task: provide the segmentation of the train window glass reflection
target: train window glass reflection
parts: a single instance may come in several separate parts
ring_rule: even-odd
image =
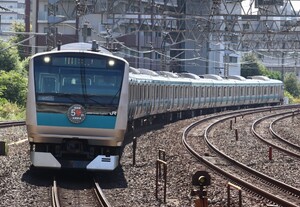
[[[39,92],[48,93],[56,93],[58,90],[58,79],[56,75],[50,74],[41,73],[40,76],[40,82],[39,82],[37,91]]]

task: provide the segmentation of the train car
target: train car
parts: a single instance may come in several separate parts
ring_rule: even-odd
[[[95,44],[73,43],[61,47],[56,50],[34,55],[30,62],[26,120],[32,165],[37,167],[60,168],[80,168],[90,170],[113,170],[119,165],[120,152],[126,131],[155,122],[167,122],[221,110],[280,104],[283,99],[283,82],[274,80],[261,76],[255,76],[248,79],[238,76],[230,76],[226,78],[211,74],[207,74],[200,76],[189,73],[174,73],[166,71],[152,71],[147,69],[133,68],[123,59],[115,56],[102,48],[98,49]]]
[[[36,167],[59,168],[80,168],[90,170],[113,170],[118,166],[120,150],[127,127],[129,65],[124,59],[114,56],[109,52],[103,49],[99,50],[94,43],[92,48],[90,44],[78,43],[63,46],[54,51],[45,52],[34,55],[30,61],[28,92],[26,111],[26,122],[30,147],[30,153],[32,164]]]
[[[129,121],[133,128],[144,124],[145,120],[151,123],[155,119],[162,121],[164,119],[169,121],[181,119],[185,117],[192,117],[203,113],[220,111],[226,109],[236,109],[250,107],[272,105],[276,105],[281,103],[283,98],[283,83],[277,80],[273,80],[263,76],[254,76],[249,79],[244,78],[240,76],[231,76],[227,78],[223,78],[217,75],[207,74],[200,77],[194,74],[186,73],[175,74],[170,72],[162,71],[157,72],[145,69],[138,69],[130,68],[129,81],[130,86],[129,93]]]

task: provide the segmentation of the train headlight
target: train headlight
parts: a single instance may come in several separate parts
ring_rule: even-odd
[[[112,67],[113,66],[115,65],[115,60],[109,60],[108,63],[108,65]]]
[[[44,58],[44,62],[47,63],[49,63],[51,59],[49,56],[45,56]]]

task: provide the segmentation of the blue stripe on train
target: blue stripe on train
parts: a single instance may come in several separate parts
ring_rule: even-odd
[[[82,123],[78,124],[75,124],[70,122],[65,114],[53,113],[43,113],[39,112],[38,114],[37,112],[37,125],[44,126],[52,126],[71,127],[92,128],[96,128],[113,129],[115,128],[116,118],[116,116],[105,116],[87,115],[85,119]]]

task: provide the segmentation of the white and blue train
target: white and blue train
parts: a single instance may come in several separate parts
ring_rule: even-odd
[[[216,111],[224,109],[254,106],[274,105],[281,104],[283,97],[283,82],[260,76],[247,79],[237,76],[229,77],[225,79],[215,75],[203,75],[203,77],[188,73],[177,74],[165,71],[156,72],[151,70],[131,68],[127,61],[110,53],[106,50],[97,48],[95,44],[75,43],[62,46],[55,50],[34,55],[31,59],[30,63],[26,120],[31,159],[33,166],[51,168],[77,168],[89,170],[114,170],[118,165],[123,141],[127,130],[159,120],[170,121],[199,115],[208,111]]]

